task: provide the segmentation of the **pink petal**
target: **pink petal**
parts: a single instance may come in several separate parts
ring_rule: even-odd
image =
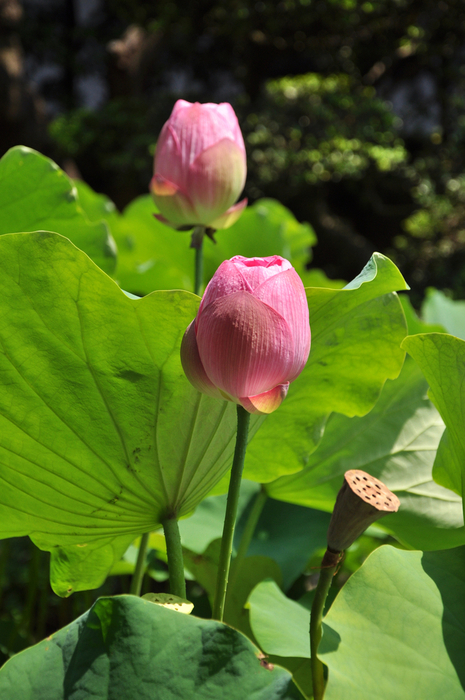
[[[288,269],[292,269],[291,264],[285,259],[279,256],[271,256],[263,258],[247,258],[238,255],[233,257],[231,261],[240,271],[249,284],[251,289],[254,290],[260,285],[268,279]]]
[[[240,269],[229,260],[225,260],[219,267],[207,286],[201,302],[198,319],[203,309],[217,299],[231,294],[235,292],[242,291],[252,292],[252,289],[241,273]]]
[[[233,225],[239,218],[246,206],[248,202],[247,197],[231,207],[219,217],[210,223],[209,226],[214,229],[226,229]]]
[[[174,226],[194,225],[201,222],[198,221],[196,212],[188,196],[174,183],[168,180],[157,172],[152,179],[150,186],[152,197],[162,216]]]
[[[308,305],[302,281],[296,271],[292,268],[269,278],[254,290],[254,295],[284,317],[289,324],[294,341],[295,352],[293,365],[288,380],[293,381],[300,373],[305,365],[309,355],[311,338]]]
[[[199,391],[215,398],[224,399],[218,390],[209,379],[205,372],[199,355],[194,326],[194,320],[188,327],[183,337],[181,345],[181,361],[185,374],[192,385]]]
[[[227,209],[235,203],[245,184],[246,172],[246,165],[245,152],[241,151],[234,141],[228,138],[223,138],[199,154],[190,166],[186,180],[185,189],[189,194],[198,216],[197,220],[205,225],[209,225],[219,217],[225,213]]]
[[[223,138],[230,138],[239,148],[245,152],[245,147],[236,116],[231,106],[226,103],[220,104],[207,103],[203,104],[197,103],[188,103],[183,100],[177,102],[167,123],[176,135],[180,148],[180,155],[183,165],[186,169],[195,159],[198,155]]]
[[[185,184],[184,174],[187,167],[183,164],[182,160],[181,147],[178,136],[168,120],[164,125],[158,139],[155,153],[154,166],[154,173],[159,175],[174,183],[179,187],[184,188]]]
[[[269,391],[252,397],[239,398],[239,403],[250,413],[269,414],[276,410],[281,404],[287,394],[289,386],[289,383],[285,383],[277,386]]]
[[[240,291],[221,298],[202,308],[198,315],[196,336],[200,358],[206,373],[212,383],[232,397],[246,397],[260,394],[288,381],[289,372],[294,363],[294,344],[289,326],[283,317],[247,292]]]

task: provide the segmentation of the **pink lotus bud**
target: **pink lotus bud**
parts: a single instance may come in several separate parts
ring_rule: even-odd
[[[278,256],[263,258],[247,258],[236,256],[222,263],[209,283],[202,299],[198,314],[185,333],[181,347],[181,360],[188,379],[200,391],[214,397],[239,403],[250,413],[271,413],[278,407],[287,394],[289,383],[297,377],[305,366],[310,350],[310,331],[308,306],[302,281],[289,262]]]
[[[153,198],[161,213],[155,218],[175,228],[190,228],[196,225],[201,225],[216,229],[229,227],[237,220],[247,203],[246,199],[234,205],[244,186],[246,177],[246,156],[243,138],[234,110],[229,103],[215,104],[193,104],[183,100],[177,100],[170,117],[163,127],[157,144],[154,166],[154,174],[150,186]]]

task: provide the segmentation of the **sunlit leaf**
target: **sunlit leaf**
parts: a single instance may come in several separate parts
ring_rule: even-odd
[[[430,396],[440,413],[446,425],[446,430],[439,449],[433,472],[434,480],[464,496],[465,458],[464,417],[465,413],[465,385],[463,380],[465,375],[465,341],[446,334],[432,333],[406,337],[403,346],[422,370],[430,387]]]
[[[184,330],[197,311],[198,298],[188,292],[158,292],[138,301],[127,298],[115,283],[64,237],[47,233],[0,236],[0,369],[2,380],[0,395],[0,537],[29,534],[39,547],[52,551],[52,584],[58,594],[100,585],[107,571],[136,535],[155,530],[168,513],[189,514],[230,467],[235,436],[236,420],[234,404],[211,399],[194,390],[183,374],[178,350]],[[261,422],[253,416],[251,436]]]
[[[338,492],[343,482],[344,472],[350,469],[362,469],[384,482],[400,498],[401,504],[398,512],[383,519],[377,524],[411,547],[428,550],[453,547],[465,542],[461,499],[452,492],[435,483],[432,478],[432,468],[444,426],[436,409],[427,397],[427,384],[421,372],[409,357],[399,377],[386,383],[380,398],[371,412],[363,417],[348,418],[334,413],[328,421],[323,439],[305,469],[293,475],[283,477],[266,485],[267,492],[275,498],[331,512]]]
[[[76,189],[65,173],[50,159],[27,147],[18,146],[9,150],[0,161],[0,234],[44,230],[55,232],[67,237],[78,247],[89,255],[99,267],[109,273],[114,271],[116,264],[116,247],[106,224],[102,221],[91,224],[80,204]]]
[[[401,700],[436,698],[459,700],[465,699],[465,667],[463,663],[463,650],[465,646],[465,547],[439,552],[406,552],[387,546],[375,550],[359,570],[350,578],[337,597],[324,621],[324,631],[319,653],[322,660],[329,668],[329,678],[324,700],[372,700],[392,697]]]
[[[438,552],[406,552],[385,545],[373,552],[361,568],[350,578],[336,598],[323,623],[323,636],[318,655],[329,668],[329,678],[324,700],[383,700],[390,697],[406,700],[441,697],[456,700],[465,699],[465,671],[463,663],[463,650],[465,643],[465,547]],[[266,653],[305,658],[309,656],[309,614],[304,607],[285,597],[274,582],[266,581],[256,587],[249,598],[250,620],[255,637]]]

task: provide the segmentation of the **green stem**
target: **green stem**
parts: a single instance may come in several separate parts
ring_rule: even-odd
[[[145,561],[149,537],[149,532],[142,535],[140,544],[134,573],[131,581],[130,594],[139,596],[140,594],[142,583],[145,572]]]
[[[238,575],[238,573],[246,556],[256,527],[264,506],[268,497],[268,496],[262,484],[260,491],[257,494],[254,502],[247,519],[242,535],[234,562],[234,570],[231,577],[230,585],[232,586]]]
[[[162,523],[165,536],[167,552],[170,589],[170,593],[182,598],[186,599],[186,588],[184,574],[184,568],[183,555],[181,541],[177,519],[173,516],[165,519]]]
[[[191,248],[195,248],[195,272],[194,293],[199,295],[203,285],[203,243],[205,232],[205,226],[196,226],[192,234],[191,243]]]
[[[325,684],[323,669],[323,663],[317,658],[317,653],[322,634],[322,624],[324,608],[326,600],[339,559],[339,556],[337,560],[334,564],[327,566],[323,566],[321,570],[312,606],[310,620],[310,642],[313,691],[314,700],[322,700],[324,696]]]
[[[218,569],[216,592],[213,608],[213,619],[223,620],[226,594],[235,526],[242,474],[247,444],[250,415],[242,406],[237,405],[237,430],[236,443],[230,480],[220,553]]]

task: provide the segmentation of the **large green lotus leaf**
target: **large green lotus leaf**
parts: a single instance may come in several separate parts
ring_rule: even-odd
[[[439,324],[445,328],[446,332],[459,338],[465,341],[465,301],[461,300],[452,300],[440,291],[432,288],[427,291],[427,294],[421,308],[421,315],[428,324]]]
[[[465,645],[465,547],[439,552],[406,552],[384,545],[372,553],[361,568],[351,577],[336,598],[324,621],[324,631],[319,653],[322,660],[329,668],[329,677],[324,700],[367,700],[391,698],[398,700],[463,700],[465,696],[465,666],[463,662]]]
[[[0,373],[0,537],[30,535],[42,549],[65,548],[55,554],[58,578],[54,589],[61,594],[89,586],[95,567],[94,585],[101,583],[102,570],[92,564],[97,554],[91,550],[104,548],[108,569],[130,538],[159,527],[162,518],[171,513],[180,516],[191,512],[231,465],[236,425],[235,406],[197,393],[185,378],[178,354],[183,331],[197,311],[198,297],[186,292],[157,292],[141,300],[130,300],[92,261],[65,238],[51,233],[11,234],[0,237]],[[76,558],[82,558],[82,582],[67,579],[62,572],[73,569],[76,577]],[[252,417],[251,437],[262,419]]]
[[[89,220],[93,222],[98,221],[105,220],[111,229],[112,225],[117,221],[120,215],[115,205],[106,195],[97,193],[86,183],[81,180],[72,180],[77,191],[80,205],[84,211]]]
[[[115,277],[123,288],[141,296],[157,289],[181,288],[192,291],[194,280],[194,252],[190,247],[191,232],[179,232],[157,221],[153,215],[157,210],[150,195],[140,197],[130,204],[120,216],[116,213],[113,203],[107,198],[92,191],[85,183],[76,182],[81,203],[91,221],[106,220],[118,245],[119,253],[118,265]],[[309,247],[317,241],[309,225],[299,223],[288,209],[275,200],[263,199],[245,210],[238,221],[231,228],[215,233],[216,244],[206,238],[204,243],[205,281],[209,280],[221,262],[238,254],[248,257],[261,257],[278,254],[289,259],[297,270],[305,276],[305,265],[308,261]]]
[[[75,245],[88,254],[95,263],[108,273],[112,273],[116,266],[116,248],[107,226],[103,221],[91,223],[80,204],[76,189],[70,179],[52,160],[29,148],[22,146],[18,146],[9,150],[0,161],[0,209],[2,213],[0,221],[0,234],[41,230],[53,231],[69,238]]]
[[[401,502],[399,512],[381,520],[378,524],[410,547],[427,550],[454,547],[465,543],[461,500],[455,493],[435,483],[432,478],[432,468],[444,426],[436,409],[427,396],[427,384],[420,370],[408,357],[399,377],[386,383],[379,400],[371,412],[363,417],[348,418],[339,414],[333,414],[328,421],[323,438],[318,448],[311,456],[307,468],[293,475],[283,477],[266,485],[267,492],[274,498],[332,512],[337,494],[343,482],[344,472],[350,469],[361,469],[378,478],[397,494]]]
[[[429,395],[439,411],[446,425],[446,429],[438,451],[433,471],[434,480],[461,495],[465,495],[464,483],[465,473],[465,445],[464,426],[465,404],[465,385],[463,380],[465,375],[465,341],[446,334],[431,333],[406,337],[403,346],[422,370],[430,387]]]
[[[204,620],[172,610],[135,596],[120,596],[112,598],[100,598],[86,614],[42,642],[15,656],[0,669],[0,697],[4,700],[87,700],[133,699],[146,700],[202,700],[225,697],[231,700],[288,700],[295,696],[291,676],[286,670],[276,667],[271,671],[260,664],[259,651],[245,636],[226,625],[212,620]]]
[[[406,333],[405,319],[397,296],[392,290],[407,288],[397,267],[388,258],[376,253],[359,276],[343,290],[316,288],[307,290],[312,332],[312,347],[307,365],[299,377],[291,384],[287,398],[276,412],[272,413],[248,448],[244,474],[246,478],[264,483],[283,475],[296,472],[306,467],[321,438],[327,418],[334,411],[350,416],[367,414],[376,402],[386,379],[398,377],[405,355],[399,346]]]

